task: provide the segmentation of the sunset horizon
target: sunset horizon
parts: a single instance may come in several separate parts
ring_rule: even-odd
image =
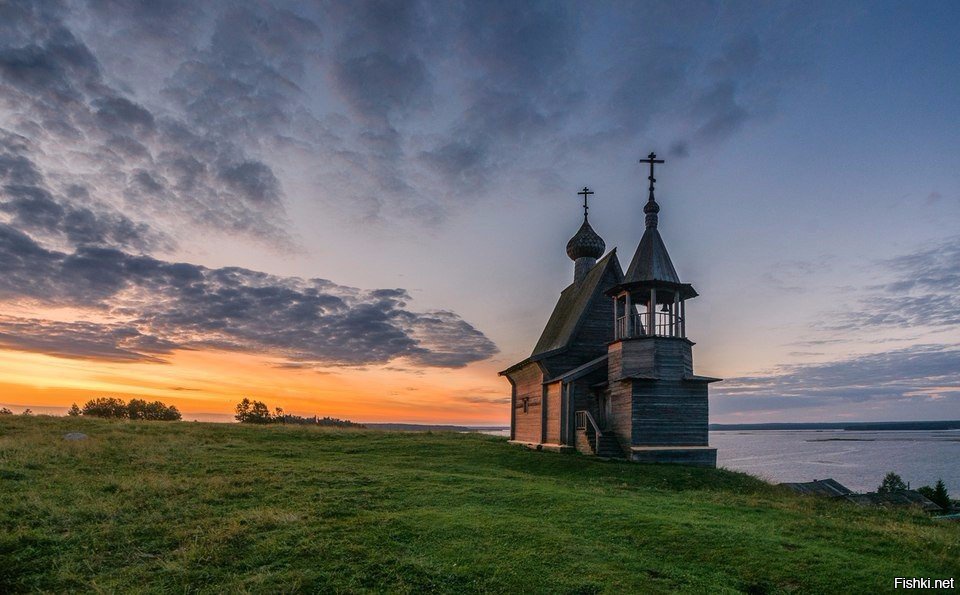
[[[643,232],[647,171],[637,162],[653,150],[665,161],[657,171],[662,234],[681,277],[700,291],[687,316],[699,374],[725,379],[711,387],[711,423],[960,419],[960,326],[956,278],[960,252],[957,138],[946,125],[960,96],[957,80],[937,74],[949,68],[954,8],[941,4],[904,21],[905,7],[775,5],[752,11],[733,4],[698,3],[654,10],[589,4],[444,6],[418,3],[336,8],[271,4],[108,8],[108,2],[15,3],[2,7],[0,68],[0,407],[55,412],[100,396],[161,400],[192,416],[229,421],[244,396],[301,415],[327,415],[360,421],[509,426],[512,388],[499,372],[528,356],[575,268],[563,248],[581,223],[580,188],[591,187],[590,222],[625,268]]]

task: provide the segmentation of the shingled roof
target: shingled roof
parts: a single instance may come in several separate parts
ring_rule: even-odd
[[[659,281],[679,284],[680,280],[661,237],[656,227],[647,227],[624,277],[624,284],[647,281]]]
[[[618,282],[622,279],[623,274],[616,256],[615,248],[593,266],[580,284],[574,283],[563,290],[544,330],[531,355],[534,358],[567,347],[574,338],[581,322],[592,300],[601,297],[606,288],[600,285],[608,268],[613,267]]]
[[[843,497],[854,493],[853,491],[831,478],[821,480],[816,480],[804,483],[794,482],[781,483],[780,485],[788,488],[801,495],[810,495],[830,497]]]

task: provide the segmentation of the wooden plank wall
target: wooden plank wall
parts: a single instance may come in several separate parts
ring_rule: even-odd
[[[550,384],[546,388],[546,412],[545,416],[546,422],[544,442],[548,444],[560,444],[560,431],[561,391],[562,383],[558,381]]]
[[[632,413],[633,421],[632,444],[636,446],[663,446],[667,445],[708,446],[708,410],[707,385],[681,382],[676,380],[654,382],[633,381],[633,398]]]
[[[704,446],[708,444],[708,405],[706,384],[683,382],[682,378],[693,374],[691,343],[683,339],[671,338],[638,338],[610,344],[608,365],[613,414],[610,425],[623,445],[677,445]],[[613,379],[632,375],[653,376],[660,380],[635,380],[613,381]]]
[[[541,409],[543,375],[540,368],[534,361],[509,374],[516,387],[516,400],[514,404],[515,423],[514,434],[514,440],[525,442],[540,443],[542,438]],[[528,397],[528,408],[526,414],[523,409],[523,397]]]
[[[693,374],[691,343],[685,339],[656,337],[632,339],[618,342],[617,370],[621,376],[634,375],[652,376],[662,380],[682,378]]]

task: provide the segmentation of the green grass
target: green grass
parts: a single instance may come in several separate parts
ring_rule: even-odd
[[[246,427],[222,424],[105,421],[92,419],[0,416],[0,591],[317,592],[525,592],[570,593],[890,591],[895,577],[960,577],[960,525],[934,522],[919,512],[876,510],[792,495],[746,475],[733,472],[597,461],[583,456],[531,452],[494,437],[446,433],[413,434],[297,427]],[[61,437],[68,431],[83,431],[91,438],[71,443]]]

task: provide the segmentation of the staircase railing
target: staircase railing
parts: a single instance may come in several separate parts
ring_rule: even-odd
[[[592,429],[594,434],[593,439],[593,447],[595,453],[599,452],[601,432],[599,426],[588,410],[581,410],[575,412],[576,430],[584,430],[589,440],[590,436],[590,430]]]

